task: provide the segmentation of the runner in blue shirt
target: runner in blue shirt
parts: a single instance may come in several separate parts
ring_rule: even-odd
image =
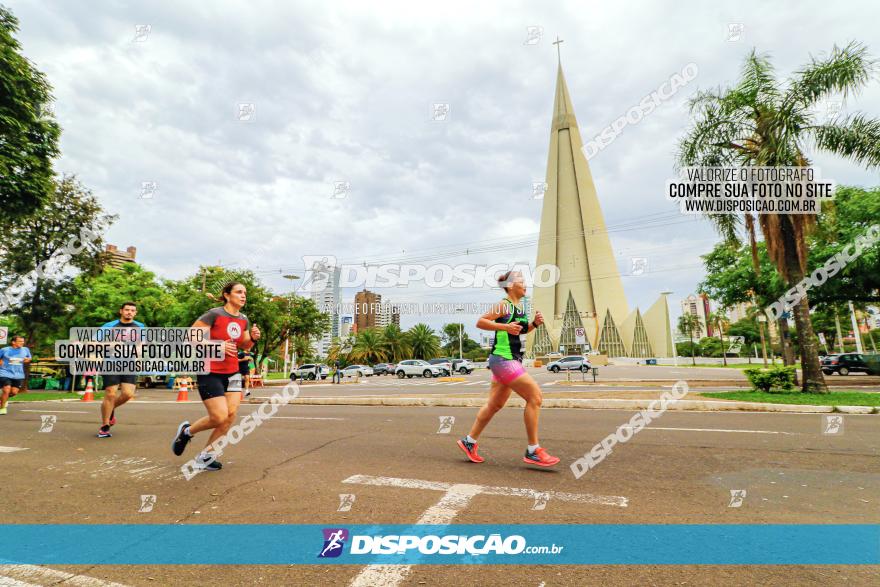
[[[107,375],[103,376],[105,392],[101,407],[102,424],[97,434],[97,438],[108,438],[112,436],[109,428],[116,424],[115,409],[130,400],[135,394],[137,379],[137,374],[127,375]],[[144,324],[133,319],[137,313],[137,305],[133,302],[126,302],[119,309],[119,318],[103,325],[102,328],[145,328]],[[116,390],[121,387],[121,394],[117,396]]]
[[[24,364],[30,363],[32,356],[29,348],[24,346],[24,337],[19,335],[13,335],[10,346],[0,349],[0,387],[2,387],[2,399],[0,399],[0,415],[6,415],[8,397],[17,395],[23,385],[24,375]]]

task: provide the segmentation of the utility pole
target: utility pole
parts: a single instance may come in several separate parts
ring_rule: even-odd
[[[856,343],[856,349],[859,354],[863,354],[863,349],[862,344],[861,337],[858,326],[854,308],[852,301],[848,301],[848,303],[853,331]]]
[[[845,351],[843,344],[843,339],[841,327],[839,317],[836,308],[834,310],[838,349],[840,353],[844,353]]]
[[[759,323],[759,327],[761,340],[762,344],[762,351],[764,368],[767,368],[767,353],[765,336],[764,329],[764,324],[767,320],[767,318],[764,314],[760,314],[757,318]]]

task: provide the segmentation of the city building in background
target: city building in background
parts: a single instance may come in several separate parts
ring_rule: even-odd
[[[681,307],[682,315],[689,314],[698,318],[700,322],[699,338],[709,337],[713,335],[713,330],[710,323],[708,325],[707,317],[711,312],[709,297],[703,293],[696,295],[692,294],[681,301]]]
[[[374,292],[365,289],[356,293],[354,300],[355,304],[354,323],[356,327],[356,332],[361,332],[365,329],[374,327],[378,325],[382,296]]]
[[[399,306],[393,304],[389,301],[386,300],[380,307],[377,317],[376,326],[383,327],[393,324],[400,326],[400,319]]]
[[[124,252],[119,250],[116,245],[107,244],[105,248],[105,254],[109,265],[114,268],[120,268],[127,263],[136,263],[136,247],[130,245]]]
[[[353,333],[353,316],[342,316],[340,324],[340,332],[339,336],[344,339]]]
[[[748,310],[754,306],[751,302],[740,302],[725,310],[725,314],[731,324],[733,324],[748,317]]]
[[[340,336],[340,316],[339,312],[340,300],[340,283],[341,269],[337,267],[324,267],[320,269],[327,278],[312,283],[311,297],[320,311],[328,314],[330,318],[329,329],[320,338],[315,341],[315,350],[319,356],[326,356],[332,343],[333,339]]]

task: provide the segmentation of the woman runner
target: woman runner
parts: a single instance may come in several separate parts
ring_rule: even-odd
[[[469,434],[458,441],[458,445],[472,462],[481,463],[484,459],[478,453],[477,439],[491,419],[506,403],[513,390],[525,400],[524,420],[528,439],[528,444],[523,461],[527,463],[545,467],[556,465],[560,459],[550,455],[539,445],[538,434],[539,411],[542,403],[542,392],[535,380],[526,372],[521,362],[523,354],[521,336],[543,323],[543,315],[538,311],[531,325],[521,302],[527,293],[522,274],[514,271],[504,274],[497,280],[508,296],[478,320],[477,327],[483,330],[495,331],[495,338],[488,362],[492,373],[492,383],[487,403],[480,409]]]
[[[237,410],[240,404],[242,390],[238,359],[238,348],[249,350],[260,337],[260,331],[256,325],[251,326],[249,320],[241,311],[246,302],[246,288],[242,283],[234,282],[223,287],[221,296],[224,302],[222,307],[213,308],[201,316],[192,326],[210,329],[210,340],[225,340],[225,359],[221,361],[210,361],[209,374],[197,376],[199,394],[209,414],[192,424],[184,420],[179,426],[172,445],[173,454],[180,456],[194,435],[205,430],[212,430],[205,449],[196,459],[198,468],[215,472],[223,466],[209,450],[214,442],[225,434],[235,421]]]

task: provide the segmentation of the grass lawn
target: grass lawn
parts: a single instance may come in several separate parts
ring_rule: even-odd
[[[58,391],[29,391],[9,398],[9,402],[24,401],[40,401],[62,399],[78,399],[82,397],[79,394],[70,392]],[[103,398],[103,392],[95,392],[95,398],[98,399]]]
[[[266,379],[271,380],[278,380],[287,379],[289,378],[289,374],[281,373],[269,373]]]
[[[732,392],[708,392],[699,394],[708,398],[767,403],[834,406],[838,405],[857,406],[880,406],[880,393],[871,393],[851,391],[839,392],[834,392],[826,394],[810,394],[798,392],[770,393],[755,391],[736,391]]]

